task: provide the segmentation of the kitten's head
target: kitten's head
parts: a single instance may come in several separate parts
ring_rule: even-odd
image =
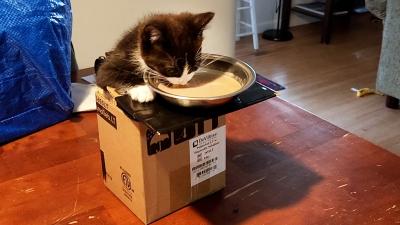
[[[144,62],[148,67],[157,72],[172,84],[186,84],[193,76],[193,72],[197,70],[200,64],[201,58],[201,49],[203,38],[203,31],[207,25],[214,16],[212,12],[197,14],[186,13],[176,14],[161,14],[152,16],[146,20],[141,33],[141,44],[140,48],[141,52],[141,56]]]

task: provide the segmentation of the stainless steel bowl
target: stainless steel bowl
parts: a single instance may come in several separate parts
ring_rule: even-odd
[[[241,87],[240,89],[234,92],[225,95],[209,97],[192,97],[175,95],[164,91],[158,88],[159,84],[159,80],[154,78],[150,78],[146,80],[150,87],[163,98],[169,102],[175,104],[186,107],[200,106],[201,107],[208,107],[220,105],[225,103],[231,100],[231,99],[247,89],[255,82],[256,78],[256,74],[253,68],[252,68],[246,63],[240,60],[230,57],[220,55],[212,54],[208,54],[207,60],[203,64],[208,66],[202,67],[216,71],[226,72],[230,72],[235,75],[232,77],[240,83]]]

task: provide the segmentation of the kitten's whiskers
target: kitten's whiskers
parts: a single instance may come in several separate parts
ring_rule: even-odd
[[[211,60],[205,64],[206,61],[210,59],[210,55],[208,54],[202,54],[202,61],[200,62],[200,66],[202,67],[206,67],[213,63],[222,58],[222,56],[216,57],[215,59]]]

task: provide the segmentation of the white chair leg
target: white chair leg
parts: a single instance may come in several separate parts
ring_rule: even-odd
[[[252,27],[253,45],[254,49],[257,50],[259,49],[259,46],[258,33],[256,20],[255,5],[254,0],[250,0],[250,7],[251,23]]]
[[[235,34],[236,38],[235,36],[236,41],[239,41],[240,39],[240,35],[239,37],[240,31],[240,15],[241,13],[239,9],[237,8],[239,8],[241,4],[240,5],[240,0],[236,0],[236,17],[235,15],[236,21],[236,30]]]
[[[236,0],[236,34],[235,39],[239,41],[240,37],[245,35],[252,34],[253,42],[253,46],[255,50],[259,50],[259,43],[257,25],[256,19],[255,4],[255,0]],[[250,24],[245,21],[241,21],[241,11],[243,10],[249,10],[250,16]],[[249,32],[241,33],[241,25],[243,25],[251,29],[251,32]],[[245,5],[241,5],[242,1],[247,3]]]

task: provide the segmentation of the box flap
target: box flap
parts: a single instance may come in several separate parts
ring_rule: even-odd
[[[228,103],[223,105],[210,108],[194,108],[177,106],[167,102],[158,96],[153,102],[142,104],[131,100],[130,96],[127,95],[116,97],[117,106],[122,109],[127,116],[134,120],[144,122],[148,127],[156,132],[162,133],[166,133],[171,131],[194,123],[195,122],[202,121],[238,110],[260,102],[276,96],[275,92],[265,87],[257,82],[255,82],[251,87],[237,96]]]

